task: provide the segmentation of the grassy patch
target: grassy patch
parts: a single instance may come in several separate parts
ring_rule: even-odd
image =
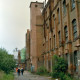
[[[0,71],[0,80],[14,80],[14,76],[13,73],[7,74],[2,71]]]

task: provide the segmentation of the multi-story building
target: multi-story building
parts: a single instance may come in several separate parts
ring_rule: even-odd
[[[40,61],[40,55],[41,57],[43,46],[42,48],[43,44],[42,46],[43,40],[43,32],[42,19],[43,21],[42,16],[42,10],[44,6],[43,3],[39,2],[31,2],[30,7],[30,57],[32,66],[34,67],[34,71],[36,71],[38,67],[39,63],[38,65],[38,61]]]
[[[25,64],[26,56],[26,51],[24,47],[23,49],[19,50],[18,51],[18,67],[26,69],[26,62]]]
[[[36,72],[38,65],[40,66],[44,61],[44,66],[46,67],[48,71],[52,71],[52,67],[53,63],[52,60],[52,56],[55,54],[61,57],[63,57],[67,60],[68,66],[68,72],[72,74],[80,74],[80,42],[80,0],[48,0],[47,4],[45,1],[45,6],[44,8],[44,4],[39,2],[31,2],[30,7],[30,15],[31,17],[30,22],[31,26],[30,31],[30,57],[31,63],[34,67]],[[43,12],[42,10],[43,8]]]
[[[20,50],[18,50],[18,66],[20,66],[21,62]]]
[[[43,41],[44,39],[43,45],[44,49],[43,53],[44,57],[44,64],[47,69],[47,70],[51,71],[52,69],[52,57],[55,53],[56,54],[62,57],[63,57],[67,60],[68,64],[68,71],[71,73],[76,74],[76,73],[80,74],[80,48],[79,50],[80,44],[80,0],[48,0],[47,4],[46,4],[44,9],[43,10],[43,14],[42,14],[44,18],[44,22],[43,26],[44,30],[44,37]]]
[[[27,29],[26,40],[26,66],[27,70],[30,70],[31,63],[30,62],[30,33],[29,29]]]

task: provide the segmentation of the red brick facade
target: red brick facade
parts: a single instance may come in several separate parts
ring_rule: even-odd
[[[43,42],[42,38],[43,34],[43,30],[41,29],[43,29],[42,25],[41,25],[36,21],[38,20],[38,16],[43,15],[41,14],[41,10],[43,7],[43,3],[35,2],[31,2],[30,7],[30,25],[31,23],[30,28],[31,26],[30,31],[30,51],[31,57],[30,55],[31,62],[34,67],[35,72],[36,71],[38,67],[38,63],[39,57],[42,52],[42,40]],[[36,24],[38,23],[39,25]]]
[[[27,70],[30,70],[31,63],[30,62],[30,33],[29,29],[27,29],[26,40],[26,66]]]
[[[61,57],[63,57],[67,60],[68,64],[68,69],[69,73],[76,74],[76,73],[80,74],[80,49],[79,51],[80,43],[80,4],[80,0],[73,2],[71,1],[73,0],[48,0],[48,1],[44,8],[43,7],[43,3],[35,2],[31,2],[30,9],[30,17],[31,15],[30,24],[31,24],[30,27],[30,55],[31,53],[30,57],[32,65],[35,67],[35,71],[37,70],[38,66],[39,63],[43,64],[44,62],[44,65],[47,69],[48,71],[52,71],[52,57],[55,53],[56,54]],[[43,9],[42,13],[41,14],[42,7]],[[76,68],[74,71],[74,67]],[[72,68],[70,67],[73,66]]]

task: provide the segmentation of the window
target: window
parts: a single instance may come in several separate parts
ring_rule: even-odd
[[[50,39],[50,51],[51,49],[51,37]]]
[[[38,7],[38,5],[35,5],[35,7]]]
[[[63,3],[63,13],[65,16],[66,12],[66,0],[64,0]]]
[[[71,0],[72,8],[73,10],[75,7],[75,0]]]
[[[57,11],[58,17],[58,23],[60,23],[60,12],[59,7]]]
[[[48,64],[48,69],[51,70],[51,63],[49,59]]]
[[[58,34],[59,40],[59,46],[61,42],[61,32],[59,30]]]
[[[55,34],[54,37],[54,48],[56,47],[55,43],[56,44],[55,38]]]
[[[74,54],[74,61],[75,71],[78,72],[78,62],[77,55],[77,51],[75,51]]]
[[[68,40],[68,33],[67,26],[65,26],[64,30],[65,38],[65,42],[69,41]]]
[[[75,18],[72,22],[73,30],[73,36],[75,40],[77,37],[77,29],[76,20]]]
[[[68,65],[69,63],[69,55],[70,54],[66,53],[66,59]]]
[[[55,28],[55,15],[53,15],[53,20],[54,22],[53,23]]]

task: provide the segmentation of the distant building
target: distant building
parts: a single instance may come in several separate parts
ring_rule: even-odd
[[[18,50],[18,67],[24,67],[22,68],[26,69],[26,49],[24,48],[20,50]]]
[[[18,49],[16,47],[13,51],[14,58],[16,61],[16,65],[18,65]]]
[[[20,50],[18,50],[18,65],[19,67],[21,63],[21,59]]]
[[[18,49],[16,47],[13,51],[14,59],[18,59]]]
[[[27,70],[30,70],[31,65],[30,58],[30,32],[28,28],[26,35],[26,66]]]

